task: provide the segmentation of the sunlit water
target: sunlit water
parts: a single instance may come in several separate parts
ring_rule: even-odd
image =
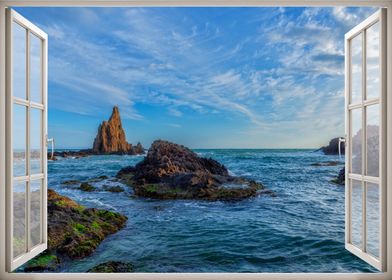
[[[111,260],[130,262],[134,265],[137,272],[367,272],[374,271],[371,267],[345,250],[344,245],[344,187],[329,182],[335,176],[343,165],[316,167],[310,165],[313,163],[340,159],[334,156],[326,156],[320,153],[307,150],[196,150],[200,155],[213,158],[224,164],[233,175],[242,176],[259,181],[276,193],[277,197],[261,196],[237,202],[211,202],[192,200],[156,200],[132,197],[132,189],[126,187],[126,193],[94,192],[85,192],[61,184],[62,181],[73,179],[85,180],[102,175],[113,177],[121,167],[137,164],[144,156],[94,156],[77,159],[63,159],[49,162],[49,187],[89,207],[98,207],[120,212],[129,218],[125,228],[105,239],[92,255],[84,259],[67,262],[62,267],[62,272],[83,272],[100,263]],[[119,183],[106,180],[99,183],[92,183],[99,187],[106,184],[118,185]]]

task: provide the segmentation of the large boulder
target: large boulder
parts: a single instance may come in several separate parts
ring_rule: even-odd
[[[324,154],[329,155],[335,155],[339,154],[339,137],[331,139],[327,146],[325,146],[320,149]],[[345,147],[344,143],[341,143],[340,146],[342,155],[345,154]]]
[[[184,146],[160,140],[156,140],[151,146],[144,160],[139,163],[134,167],[126,167],[120,170],[117,175],[123,182],[133,187],[135,194],[140,196],[164,199],[194,199],[217,200],[236,200],[254,196],[263,188],[262,184],[256,182],[248,179],[230,176],[225,166],[210,158],[203,158]]]
[[[140,154],[144,153],[144,150],[140,143],[135,147],[127,142],[125,132],[123,128],[120,115],[119,110],[117,106],[115,106],[110,117],[108,121],[104,121],[99,125],[97,134],[94,141],[93,145],[92,152],[96,154]]]

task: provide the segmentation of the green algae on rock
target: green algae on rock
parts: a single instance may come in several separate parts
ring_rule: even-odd
[[[134,267],[131,263],[127,263],[115,261],[107,261],[109,262],[102,263],[88,270],[87,272],[96,273],[121,273],[132,272],[134,271]]]
[[[50,189],[48,191],[48,249],[42,254],[35,258],[26,265],[25,271],[50,271],[55,270],[55,264],[60,264],[63,258],[77,259],[85,257],[93,253],[98,246],[107,236],[116,232],[125,226],[127,217],[118,213],[100,209],[92,208],[85,208],[69,198],[61,195]]]

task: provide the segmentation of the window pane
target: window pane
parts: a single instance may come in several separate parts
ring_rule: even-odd
[[[14,176],[22,176],[26,175],[26,107],[24,106],[14,104],[13,107],[13,155],[13,167],[14,171],[13,172]]]
[[[362,173],[362,109],[356,109],[351,111],[351,151],[352,155],[351,160],[351,173],[363,174]]]
[[[42,133],[41,134],[42,126],[42,111],[38,109],[33,109],[32,107],[31,111],[30,116],[31,127],[30,125],[30,154],[31,174],[42,173],[41,154],[42,155],[41,151]]]
[[[42,103],[41,78],[42,78],[41,71],[41,40],[37,37],[34,34],[30,33],[30,87],[30,100],[38,103]]]
[[[31,238],[31,245],[32,247],[41,243],[41,188],[42,180],[31,181],[30,187],[31,197],[30,196],[31,203],[30,210],[31,208],[30,215]]]
[[[351,78],[351,104],[356,103],[360,103],[362,100],[362,33],[354,37],[351,41]]]
[[[366,209],[367,231],[367,252],[371,254],[376,257],[379,257],[379,247],[380,225],[380,213],[379,192],[379,188],[377,184],[367,183],[367,188]]]
[[[375,98],[379,97],[380,89],[380,53],[379,44],[380,40],[379,33],[380,25],[378,21],[376,24],[375,24],[367,30],[366,43],[366,59],[367,85],[367,89],[366,93],[367,95],[367,99]]]
[[[356,246],[360,248],[362,247],[362,191],[362,183],[358,181],[352,180],[351,183],[351,239],[351,243]]]
[[[379,132],[380,114],[379,105],[373,105],[367,107],[366,112],[366,123],[367,121],[366,130],[366,135],[367,157],[367,175],[372,176],[379,177]]]
[[[12,37],[12,57],[13,61],[12,66],[12,75],[13,80],[12,84],[13,90],[13,96],[18,98],[27,99],[26,94],[26,30],[18,24],[14,22],[13,24]]]
[[[13,192],[13,259],[21,254],[26,252],[26,238],[25,234],[26,226],[26,210],[25,206],[26,202],[26,182],[20,182],[14,181]]]

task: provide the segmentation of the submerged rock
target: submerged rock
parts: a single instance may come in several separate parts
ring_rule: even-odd
[[[86,182],[85,182],[81,183],[81,184],[79,188],[80,190],[88,192],[91,192],[96,190],[96,187],[95,187],[90,184]]]
[[[343,167],[339,172],[338,176],[335,179],[331,180],[331,182],[337,184],[341,185],[345,185],[345,167]]]
[[[61,195],[50,189],[48,191],[48,249],[42,254],[33,259],[25,268],[26,271],[54,271],[63,259],[76,259],[85,257],[91,255],[98,246],[107,236],[116,232],[125,226],[127,217],[118,213],[94,208],[85,208],[69,198]]]
[[[184,146],[160,140],[156,140],[151,146],[144,160],[139,163],[134,167],[126,167],[120,170],[117,175],[123,182],[133,187],[135,194],[139,196],[163,199],[194,199],[217,200],[239,200],[257,195],[259,191],[264,188],[262,184],[256,182],[248,179],[230,176],[225,166],[210,158],[203,158]]]
[[[66,185],[77,185],[81,183],[79,180],[67,180],[62,182],[61,183],[61,184]]]
[[[99,182],[105,180],[107,180],[109,177],[105,175],[101,175],[103,176],[99,176],[94,178],[89,179],[88,182]]]
[[[85,150],[81,150],[75,151],[74,150],[68,151],[55,151],[54,154],[54,160],[58,160],[59,157],[64,158],[80,158],[89,156],[93,154],[93,151],[90,149],[83,149]],[[48,152],[48,159],[51,159],[51,152]]]
[[[96,273],[121,273],[132,272],[134,271],[134,267],[131,263],[127,263],[115,261],[107,261],[109,262],[102,263],[88,270],[87,272]]]
[[[329,155],[338,155],[339,153],[339,137],[331,139],[327,146],[325,146],[320,149],[324,154]],[[345,154],[345,147],[344,143],[341,143],[340,145],[342,155]]]
[[[342,162],[336,161],[326,161],[324,162],[312,163],[311,166],[319,167],[330,166],[336,166],[340,164],[344,164]]]
[[[103,188],[106,191],[117,193],[122,192],[124,192],[124,188],[123,188],[120,186],[119,185],[115,186],[104,185]]]
[[[115,106],[110,117],[108,121],[103,121],[98,128],[98,131],[93,144],[92,152],[96,154],[140,154],[144,153],[144,149],[140,143],[139,143],[134,147],[126,141],[126,137],[124,129],[123,129],[120,115],[119,110],[117,106]]]

